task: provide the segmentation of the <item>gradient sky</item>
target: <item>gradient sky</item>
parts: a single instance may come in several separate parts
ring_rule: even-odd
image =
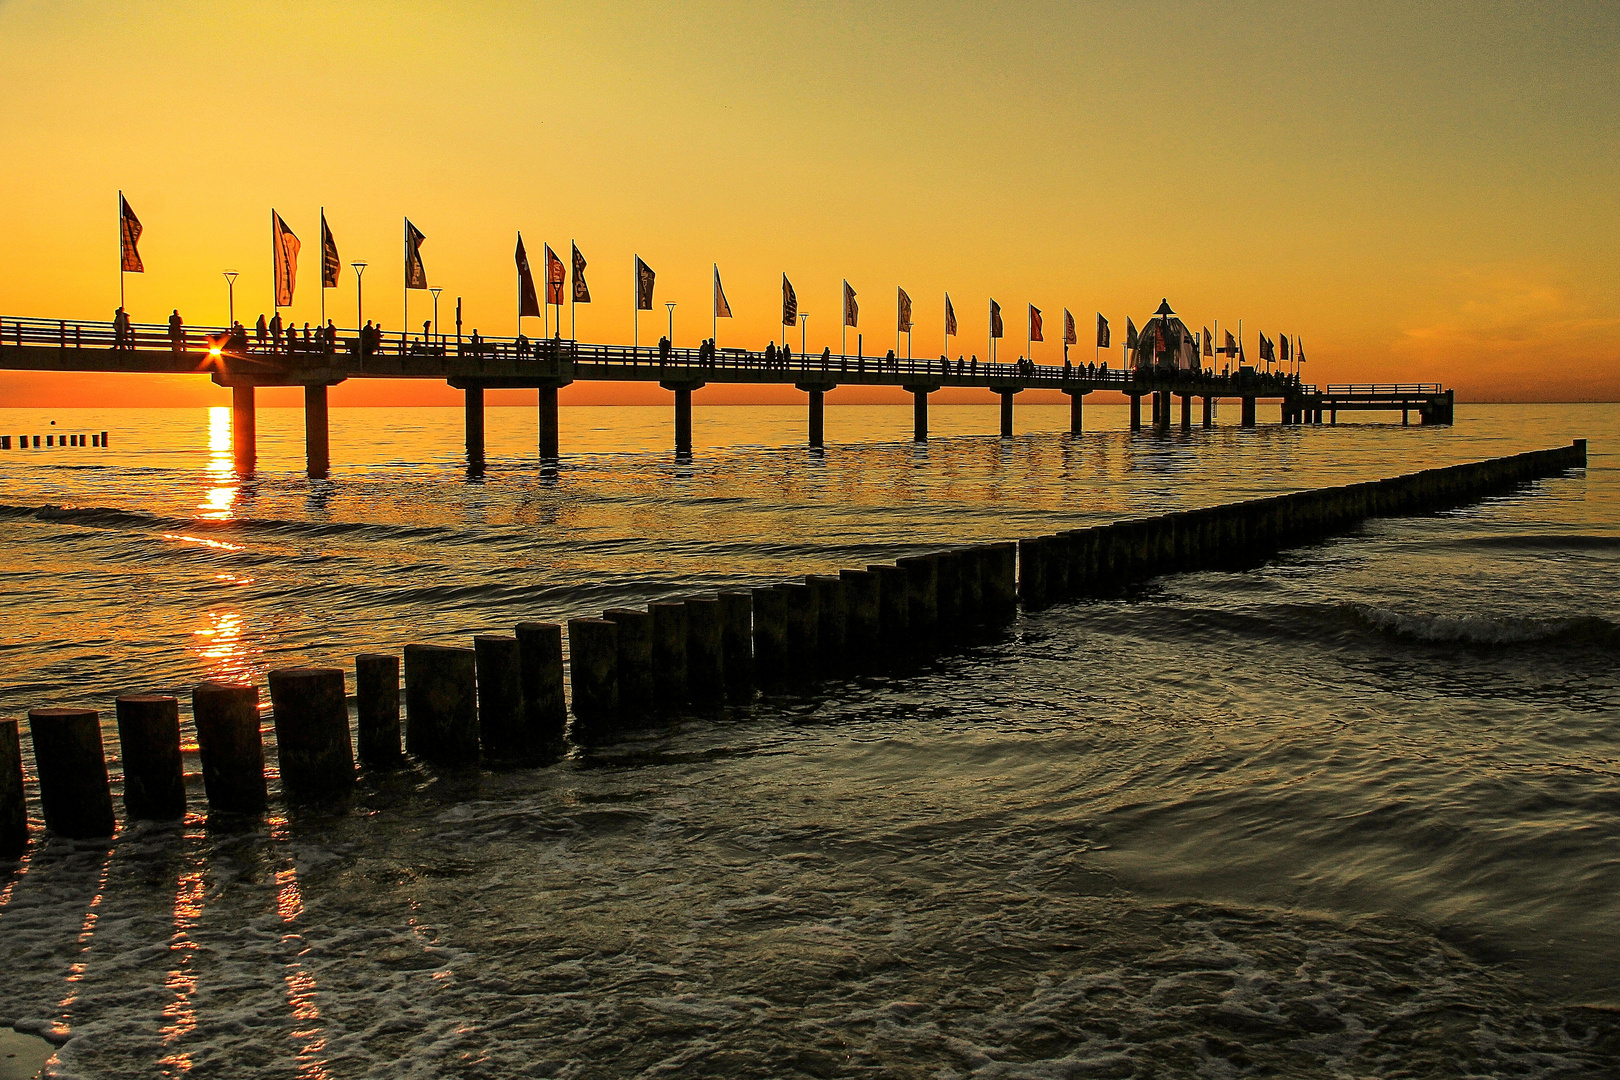
[[[1257,330],[1303,336],[1309,381],[1444,379],[1466,399],[1620,399],[1620,5],[1608,3],[889,3],[133,3],[1,0],[0,314],[108,319],[117,303],[116,192],[121,187],[143,221],[146,274],[127,279],[136,321],[224,321],[224,267],[238,268],[237,315],[270,310],[269,208],[276,207],[305,242],[295,319],[319,317],[317,209],[324,203],[344,260],[366,259],[366,315],[401,328],[401,215],[422,229],[429,281],[443,285],[442,322],[462,295],[469,330],[514,332],[513,235],[521,228],[537,266],[541,243],[580,243],[596,303],[579,309],[582,339],[630,341],[632,254],[659,272],[656,315],[642,314],[642,341],[656,341],[672,298],[679,344],[708,335],[710,262],[719,262],[736,319],[720,323],[720,343],[761,347],[778,329],[780,273],[795,282],[813,350],[837,345],[840,280],[858,289],[867,352],[893,347],[896,285],[914,297],[917,356],[941,351],[941,292],[950,290],[963,332],[949,352],[984,355],[987,298],[1009,312],[1003,359],[1022,352],[1024,304],[1046,311],[1049,339],[1035,357],[1057,362],[1062,308],[1072,309],[1088,342],[1096,311],[1140,323],[1165,295],[1193,326],[1243,324],[1251,358]],[[0,374],[0,405],[219,403],[226,394],[202,380]],[[351,382],[333,391],[334,404],[460,400],[443,386]],[[664,400],[657,389],[573,386],[564,401]],[[353,273],[327,299],[342,325],[355,318]],[[411,294],[412,323],[431,313],[427,293]]]

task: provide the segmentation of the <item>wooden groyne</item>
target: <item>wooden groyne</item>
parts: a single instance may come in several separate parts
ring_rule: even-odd
[[[355,658],[360,765],[382,769],[401,763],[401,700],[405,751],[424,763],[452,766],[543,761],[567,735],[582,743],[605,739],[672,713],[751,700],[755,693],[929,658],[955,648],[1029,610],[1090,596],[1113,594],[1156,574],[1255,566],[1279,551],[1349,529],[1368,519],[1434,512],[1586,465],[1585,439],[1571,445],[1347,485],[1310,490],[994,543],[970,545],[802,579],[568,620],[573,726],[568,726],[561,625],[526,621],[511,636],[480,635],[469,648],[408,644],[402,657],[368,653]],[[293,803],[333,801],[354,787],[356,768],[341,668],[293,668],[268,673],[283,798]],[[39,708],[28,715],[46,829],[75,840],[110,836],[116,826],[98,714],[89,709]],[[268,799],[257,687],[208,682],[194,688],[193,703],[205,794],[211,814],[262,815]],[[126,818],[180,819],[187,809],[174,698],[141,694],[117,700]],[[28,844],[19,720],[0,720],[0,858],[16,858]]]

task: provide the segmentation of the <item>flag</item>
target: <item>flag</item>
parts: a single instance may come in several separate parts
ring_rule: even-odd
[[[796,323],[798,314],[796,294],[784,272],[782,279],[782,325],[791,326]]]
[[[296,282],[298,256],[301,246],[300,242],[276,211],[272,210],[272,232],[275,306],[279,308],[292,306]]]
[[[518,233],[515,260],[519,278],[520,300],[519,317],[542,315],[530,266],[520,232]]]
[[[1111,330],[1107,319],[1098,312],[1097,321],[1097,348],[1109,348],[1111,344]]]
[[[1138,333],[1133,321],[1129,316],[1127,319],[1127,334],[1125,344],[1126,350],[1135,350],[1138,344]]]
[[[1072,314],[1065,307],[1064,312],[1064,330],[1063,343],[1066,345],[1076,345],[1078,341],[1076,328]]]
[[[635,259],[636,267],[636,283],[637,287],[636,310],[653,310],[655,272],[637,255]]]
[[[1031,342],[1044,340],[1043,333],[1042,312],[1030,303],[1029,308],[1029,338]]]
[[[845,279],[843,283],[844,301],[844,325],[848,327],[858,327],[858,306],[856,302],[856,294]]]
[[[720,276],[716,265],[713,272],[714,300],[714,317],[732,318],[732,313],[724,293]]]
[[[341,269],[341,262],[335,240],[327,224],[323,209],[321,217],[322,243],[322,288],[338,288]]]
[[[419,249],[425,239],[424,235],[411,224],[408,219],[405,220],[406,242],[405,288],[410,289],[426,290],[428,286],[425,270],[421,261]]]
[[[1285,335],[1280,335],[1281,353],[1281,358],[1285,363],[1291,359],[1289,338]]]
[[[143,228],[132,209],[120,192],[121,271],[126,272],[143,273],[144,269],[137,247]]]
[[[1262,333],[1259,334],[1259,352],[1261,361],[1275,361],[1275,352],[1274,343]]]
[[[1155,321],[1155,355],[1161,354],[1167,352],[1165,337],[1163,331],[1163,321]]]
[[[1206,326],[1202,332],[1202,355],[1205,357],[1212,357],[1216,354],[1213,345],[1213,340],[1209,330]]]
[[[1295,353],[1297,362],[1303,364],[1306,360],[1305,354],[1303,349],[1302,342],[1296,338],[1295,345]]]
[[[897,330],[909,333],[912,329],[912,301],[903,288],[898,288],[898,313]]]
[[[1003,326],[999,304],[991,298],[990,303],[990,338],[999,338],[1003,337]]]
[[[947,292],[945,295],[945,317],[946,323],[945,332],[947,337],[957,335],[957,323],[952,304]]]
[[[572,269],[573,273],[572,290],[572,301],[576,303],[590,303],[590,297],[587,284],[584,277],[584,271],[587,265],[586,261],[575,243],[572,248]]]
[[[547,244],[545,248],[546,264],[546,305],[560,305],[564,302],[563,294],[566,277],[565,265]]]
[[[1238,346],[1231,331],[1225,332],[1225,342],[1223,350],[1224,355],[1229,359],[1238,353]]]

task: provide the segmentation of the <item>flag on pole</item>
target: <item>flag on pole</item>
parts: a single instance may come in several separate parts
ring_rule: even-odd
[[[1029,304],[1029,338],[1030,342],[1044,341],[1042,315],[1041,311],[1032,304]]]
[[[796,294],[784,272],[782,278],[782,326],[793,326],[797,322],[798,312]]]
[[[1003,338],[1003,324],[999,304],[991,298],[990,303],[990,338]]]
[[[848,327],[858,327],[858,306],[856,302],[856,293],[849,285],[846,279],[843,283],[844,315],[844,325]]]
[[[1225,334],[1224,354],[1229,359],[1238,354],[1239,351],[1238,346],[1231,331],[1229,329]]]
[[[547,244],[545,248],[546,264],[546,304],[561,306],[564,302],[563,294],[566,277],[565,265]]]
[[[520,298],[519,317],[542,315],[530,266],[520,231],[517,237],[515,256],[516,267],[519,276]]]
[[[590,296],[584,274],[587,264],[575,242],[572,247],[572,300],[576,303],[590,303]]]
[[[322,242],[322,288],[338,288],[341,271],[341,261],[335,240],[327,224],[323,210],[321,218]]]
[[[1108,320],[1099,312],[1097,318],[1097,335],[1096,348],[1109,348],[1111,344],[1111,332]]]
[[[899,332],[910,332],[912,328],[912,301],[903,288],[898,288],[898,315],[897,328]]]
[[[272,230],[275,306],[279,308],[292,306],[296,283],[298,255],[301,247],[300,242],[276,211],[272,210]]]
[[[655,275],[654,271],[637,255],[635,258],[637,287],[636,310],[653,310]]]
[[[1301,341],[1296,336],[1295,347],[1295,353],[1297,362],[1302,364],[1306,362],[1306,358]]]
[[[1165,337],[1163,331],[1163,325],[1162,321],[1155,321],[1155,355],[1166,353],[1167,349]]]
[[[144,273],[144,268],[136,246],[144,228],[120,192],[121,271],[125,272]]]
[[[733,317],[729,304],[723,290],[721,279],[716,265],[713,272],[714,298],[714,318],[722,317],[729,318]]]
[[[1064,310],[1064,328],[1063,343],[1066,345],[1072,345],[1077,344],[1078,340],[1076,327],[1072,315],[1066,307]]]
[[[1213,345],[1213,340],[1209,328],[1205,327],[1202,332],[1202,355],[1205,357],[1212,357],[1216,354]]]
[[[1138,344],[1138,332],[1132,319],[1128,316],[1127,321],[1127,332],[1125,346],[1127,350],[1135,350]]]
[[[1281,353],[1281,358],[1285,363],[1291,359],[1290,341],[1286,334],[1280,335]]]
[[[419,249],[426,237],[406,218],[405,223],[407,238],[407,246],[405,272],[405,287],[409,289],[426,290],[428,286],[425,269],[421,260]]]
[[[945,332],[947,337],[957,335],[957,322],[953,307],[950,299],[948,293],[945,293],[945,314],[946,328]]]

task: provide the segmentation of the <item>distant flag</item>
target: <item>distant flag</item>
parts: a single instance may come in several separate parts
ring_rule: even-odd
[[[1138,342],[1138,332],[1132,319],[1128,316],[1127,321],[1127,334],[1125,344],[1126,350],[1133,350],[1137,348]]]
[[[1205,327],[1202,332],[1202,355],[1205,357],[1213,357],[1215,353],[1214,351],[1213,342],[1209,329]]]
[[[1003,338],[1003,326],[1000,305],[992,298],[990,302],[990,338]]]
[[[945,295],[945,332],[947,337],[957,335],[957,322],[953,306],[947,292]]]
[[[1240,350],[1231,331],[1229,329],[1225,334],[1225,342],[1223,350],[1225,356],[1229,359],[1238,354]]]
[[[144,273],[144,268],[136,246],[144,229],[132,209],[120,192],[121,272]]]
[[[327,224],[323,209],[321,217],[322,245],[322,288],[338,288],[341,271],[341,261],[335,240]]]
[[[843,283],[844,315],[844,327],[858,327],[858,305],[856,301],[856,293],[849,285],[846,278]]]
[[[576,243],[572,247],[572,269],[573,273],[572,288],[572,301],[576,303],[590,303],[590,297],[588,287],[584,275],[587,264]]]
[[[563,263],[547,244],[545,248],[546,264],[546,304],[561,306],[564,302],[564,287],[566,280],[566,269]]]
[[[782,326],[793,326],[797,322],[798,312],[796,294],[789,280],[784,273],[782,277]]]
[[[1111,332],[1108,320],[1099,312],[1097,318],[1097,335],[1096,348],[1111,348]]]
[[[516,266],[519,278],[520,300],[519,317],[542,315],[534,280],[520,231],[517,237],[515,256]]]
[[[1297,362],[1302,364],[1306,361],[1305,352],[1304,352],[1302,343],[1296,336],[1295,345],[1295,354]]]
[[[1155,355],[1165,353],[1167,350],[1162,320],[1155,322]]]
[[[272,209],[272,231],[275,304],[276,308],[292,306],[296,286],[297,260],[301,245],[298,239],[277,212]]]
[[[912,300],[903,288],[898,288],[897,331],[909,333],[912,329]]]
[[[1289,338],[1285,335],[1280,335],[1281,353],[1281,358],[1285,363],[1291,359],[1291,351]]]
[[[425,269],[421,260],[419,248],[426,238],[407,218],[405,222],[406,242],[405,287],[409,289],[426,290],[428,285]]]
[[[1241,341],[1236,344],[1237,356],[1240,366],[1246,358]],[[1228,334],[1229,339],[1230,341],[1230,334]]]
[[[1064,310],[1064,328],[1063,343],[1066,345],[1074,345],[1078,343],[1077,331],[1073,317],[1066,307]]]
[[[635,258],[636,276],[636,310],[653,310],[655,278],[655,273],[637,254]]]
[[[723,317],[728,318],[733,317],[729,304],[723,290],[721,279],[716,264],[713,271],[714,313],[715,318]]]
[[[1032,304],[1029,304],[1029,338],[1031,342],[1044,340],[1043,335],[1042,312]]]

